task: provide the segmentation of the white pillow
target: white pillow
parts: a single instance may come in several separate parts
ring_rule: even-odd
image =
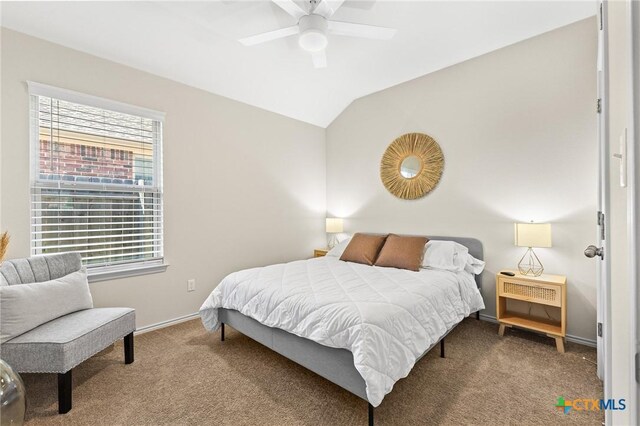
[[[475,258],[469,254],[467,256],[467,262],[464,268],[464,270],[472,274],[479,275],[483,270],[485,266],[485,262],[481,260]]]
[[[425,245],[425,253],[422,265],[423,268],[435,269],[459,272],[464,270],[473,274],[480,274],[484,268],[485,262],[477,259],[470,255],[466,246],[453,241],[431,240]]]
[[[352,235],[347,233],[338,233],[336,236],[336,238],[338,243],[343,241],[347,239],[351,239],[352,237]]]
[[[334,246],[329,252],[327,252],[326,256],[332,257],[336,257],[340,258],[351,240],[351,237],[348,237]]]
[[[437,269],[457,272],[463,270],[467,260],[468,249],[464,246],[453,241],[429,240],[425,246],[425,252],[422,264],[423,268]]]
[[[40,283],[22,284],[0,286],[0,343],[7,341],[49,321],[73,312],[94,307],[88,284],[86,269],[72,273],[58,279]]]

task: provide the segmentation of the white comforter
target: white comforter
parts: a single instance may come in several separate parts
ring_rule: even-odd
[[[206,330],[213,331],[219,327],[218,308],[234,309],[270,327],[276,327],[326,346],[350,350],[353,354],[355,366],[365,380],[368,401],[377,407],[399,379],[406,377],[421,354],[436,342],[450,329],[471,313],[484,308],[484,303],[471,273],[428,270],[416,272],[391,268],[375,267],[341,261],[331,256],[244,270],[230,274],[213,291],[199,310]]]

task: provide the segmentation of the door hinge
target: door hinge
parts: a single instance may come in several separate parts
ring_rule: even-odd
[[[602,323],[598,322],[597,325],[597,333],[598,337],[602,337],[603,336],[602,327]]]
[[[603,30],[603,3],[600,3],[599,14],[599,22],[600,30]]]
[[[600,225],[601,236],[601,240],[605,240],[605,234],[606,236],[605,229],[605,214],[600,211],[598,211],[597,216],[597,223],[599,227]]]
[[[597,100],[597,113],[601,113],[602,111],[602,101],[599,97]]]

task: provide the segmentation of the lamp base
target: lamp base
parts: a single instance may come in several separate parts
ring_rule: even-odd
[[[523,275],[535,276],[539,276],[544,272],[544,268],[541,262],[531,247],[529,247],[518,264],[519,272]]]

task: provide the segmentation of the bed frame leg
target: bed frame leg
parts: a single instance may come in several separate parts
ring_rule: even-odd
[[[441,358],[445,358],[445,340],[443,337],[440,342],[440,356]]]
[[[476,319],[479,320],[480,320],[480,311],[477,311],[476,314]]]
[[[221,341],[225,341],[225,324],[223,323],[221,323]]]
[[[374,426],[374,408],[369,402],[368,407],[368,425],[370,426]]]

